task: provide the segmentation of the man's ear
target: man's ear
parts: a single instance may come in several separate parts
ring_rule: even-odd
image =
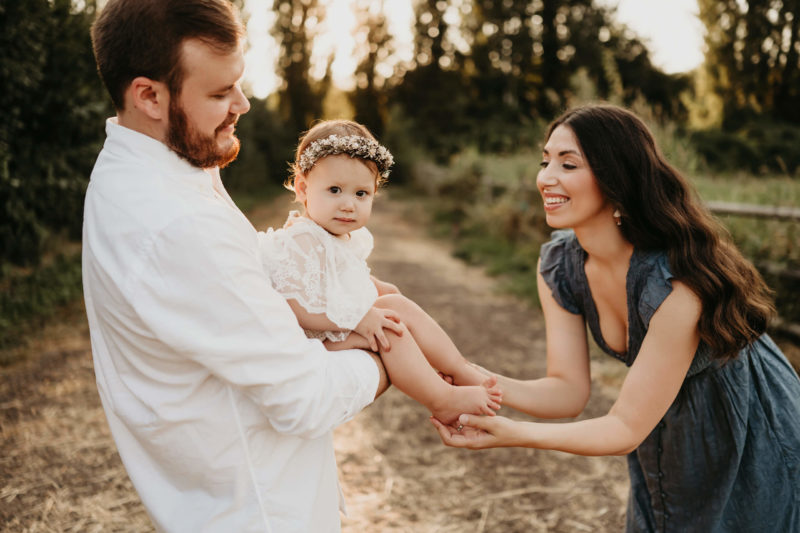
[[[169,92],[165,83],[156,81],[143,76],[138,76],[132,81],[127,91],[130,104],[146,116],[154,120],[168,120],[169,104]]]

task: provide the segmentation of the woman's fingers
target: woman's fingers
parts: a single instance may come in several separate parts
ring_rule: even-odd
[[[443,372],[439,371],[438,374],[442,380],[443,379],[446,382],[451,385],[454,385],[454,380],[453,376],[444,374]]]
[[[451,426],[447,426],[431,415],[430,420],[435,427],[440,436],[443,443],[450,446],[458,446],[458,443],[453,440],[454,435],[455,431]]]

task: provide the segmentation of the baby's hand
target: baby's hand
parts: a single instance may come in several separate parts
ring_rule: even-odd
[[[389,351],[391,347],[389,342],[384,332],[384,328],[390,330],[401,337],[403,329],[400,324],[399,316],[394,310],[372,307],[366,314],[354,330],[366,339],[372,350],[377,352],[381,350]]]

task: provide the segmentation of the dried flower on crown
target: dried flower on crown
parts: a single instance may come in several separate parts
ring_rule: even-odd
[[[394,160],[388,149],[373,140],[358,135],[342,136],[333,134],[327,137],[312,142],[302,153],[298,162],[298,167],[305,173],[309,172],[318,160],[329,155],[346,154],[350,156],[372,161],[377,165],[379,173],[383,179],[388,178]]]

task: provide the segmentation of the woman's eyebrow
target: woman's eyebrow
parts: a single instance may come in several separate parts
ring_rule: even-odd
[[[569,149],[558,152],[558,155],[561,156],[569,154],[574,154],[580,156],[580,154],[577,150]],[[545,148],[542,149],[543,153],[544,154],[549,155],[549,151]]]

